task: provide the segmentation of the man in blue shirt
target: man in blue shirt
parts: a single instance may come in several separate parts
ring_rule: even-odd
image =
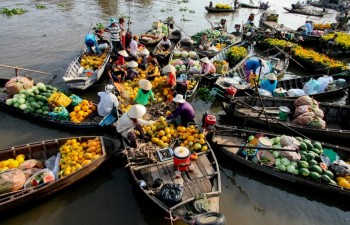
[[[244,65],[244,69],[246,74],[246,79],[249,83],[249,76],[255,72],[260,66],[264,66],[261,59],[256,57],[252,57],[246,61]]]
[[[100,49],[99,49],[97,41],[94,34],[87,34],[85,37],[85,45],[87,46],[88,52],[89,53],[93,53],[92,47],[95,46],[96,52],[97,53],[99,54],[100,53]]]
[[[305,24],[306,31],[306,35],[311,35],[313,30],[312,27],[311,22],[310,21],[306,21]]]

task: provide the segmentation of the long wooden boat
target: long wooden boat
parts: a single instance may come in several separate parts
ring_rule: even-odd
[[[323,119],[326,123],[326,129],[319,129],[307,126],[297,125],[292,123],[292,114],[289,114],[290,117],[285,121],[280,121],[278,116],[279,110],[279,106],[287,106],[293,113],[295,110],[294,99],[272,98],[261,97],[262,101],[257,97],[234,97],[229,104],[223,104],[223,108],[228,117],[239,118],[236,122],[241,121],[245,126],[247,125],[255,127],[271,127],[272,132],[282,131],[294,135],[294,131],[298,132],[308,137],[320,140],[325,140],[325,136],[327,138],[327,142],[338,144],[347,143],[350,136],[350,127],[348,122],[350,118],[350,107],[345,105],[330,103],[319,102],[319,108],[323,111],[324,115]],[[262,109],[262,104],[265,107],[265,111],[269,117],[268,122],[261,111]]]
[[[69,66],[65,73],[63,77],[64,82],[67,84],[70,89],[84,90],[90,87],[100,79],[104,71],[105,67],[109,61],[112,49],[109,41],[105,40],[99,40],[98,43],[100,44],[104,44],[108,46],[102,54],[96,54],[96,57],[103,57],[102,64],[95,70],[91,71],[83,70],[82,63],[83,57],[87,53],[83,52],[77,57],[73,61]],[[91,61],[90,63],[96,63]]]
[[[345,197],[350,197],[350,189],[348,189],[338,186],[336,182],[334,181],[336,177],[329,166],[326,173],[324,169],[320,173],[327,174],[333,174],[332,182],[330,183],[323,179],[316,179],[310,175],[300,173],[300,171],[304,172],[305,170],[312,171],[311,168],[302,170],[300,167],[300,161],[296,160],[293,164],[298,168],[298,174],[293,174],[289,172],[280,170],[277,164],[267,165],[258,161],[258,163],[254,162],[255,158],[252,160],[247,159],[242,153],[242,149],[240,146],[246,145],[248,136],[261,136],[269,138],[275,138],[279,135],[262,131],[240,128],[242,127],[226,126],[216,126],[207,136],[208,140],[215,150],[221,152],[234,161],[234,163],[238,163],[247,167],[253,172],[256,172],[294,184],[298,187],[304,186],[317,191],[324,191],[333,196],[337,195]],[[321,143],[323,149],[327,148],[333,150],[342,160],[347,161],[350,159],[350,149],[326,143]],[[264,150],[259,150],[258,155],[265,154]],[[312,162],[321,163],[319,156],[318,158]],[[280,155],[281,151],[272,149],[272,151],[278,152]],[[276,161],[274,157],[270,159]],[[315,141],[311,141],[311,143]]]
[[[151,30],[150,30],[145,33],[146,34],[141,34],[140,37],[139,42],[147,46],[151,46],[157,44],[164,36],[164,34],[162,33],[158,33],[160,34],[155,35],[151,33],[153,31]]]
[[[221,181],[219,167],[214,153],[210,146],[208,151],[199,153],[197,159],[190,162],[193,167],[193,171],[183,171],[179,173],[175,167],[172,158],[172,150],[164,149],[155,155],[149,154],[148,157],[138,158],[132,153],[136,150],[126,146],[124,153],[126,154],[129,167],[132,177],[139,190],[160,208],[164,211],[169,214],[172,219],[179,219],[188,224],[197,224],[193,222],[198,221],[202,218],[211,215],[214,222],[223,222],[223,215],[219,213],[219,196],[221,192]],[[183,188],[182,200],[174,205],[168,204],[156,195],[160,190],[154,185],[160,180],[162,184],[179,185]],[[195,200],[200,195],[205,196],[210,203],[209,213],[194,210]],[[140,144],[140,148],[148,143]],[[161,160],[160,156],[164,159]]]
[[[242,41],[228,46],[217,54],[217,55],[210,59],[211,62],[214,63],[214,61],[220,61],[224,60],[227,61],[227,53],[230,49],[231,47],[235,46],[242,47],[246,48],[248,55],[239,61],[238,62],[230,63],[229,67],[233,67],[242,63],[243,62],[252,55],[253,51],[253,46],[251,43],[244,41]],[[221,74],[217,73],[213,75],[206,75],[202,77],[202,78],[205,83],[214,84],[216,80],[220,77],[227,75],[225,74]]]
[[[266,10],[271,6],[262,2],[259,6],[247,4],[245,3],[239,3],[239,6],[242,8],[246,8],[259,9]]]
[[[61,127],[74,128],[83,129],[100,128],[99,123],[103,118],[98,115],[96,111],[93,113],[83,121],[79,123],[77,123],[70,121],[55,119],[49,116],[50,115],[39,114],[35,112],[25,112],[22,110],[11,105],[6,105],[6,100],[10,97],[8,93],[4,90],[5,83],[10,79],[0,79],[0,109],[5,112],[20,117],[25,118],[31,121],[37,121],[47,125],[48,124]],[[91,100],[86,99],[90,102],[97,108],[97,103]]]
[[[295,9],[284,7],[282,8],[291,13],[307,15],[310,16],[323,17],[324,13],[317,11],[308,9],[308,8]]]
[[[320,100],[329,97],[338,95],[344,93],[350,86],[350,82],[347,73],[343,73],[335,77],[340,78],[347,80],[347,82],[343,84],[338,84],[334,81],[333,83],[328,85],[328,86],[323,93],[319,93],[308,95],[314,99]],[[282,88],[286,91],[293,89],[302,89],[306,83],[312,79],[316,80],[319,78],[328,75],[311,75],[309,76],[301,76],[289,79],[282,79],[277,82],[277,88]],[[221,86],[221,91],[226,89],[230,86],[237,86],[238,91],[236,96],[240,96],[253,95],[255,91],[252,87],[240,84],[242,83],[237,84],[237,80],[232,78],[227,77],[225,78],[219,78],[217,86]],[[290,99],[295,99],[300,96],[290,96],[289,97],[287,93],[283,98]],[[233,96],[228,95],[224,95],[227,101]],[[265,95],[264,97],[273,97],[271,96]],[[279,98],[278,97],[273,98]]]
[[[278,23],[279,14],[277,12],[268,10],[262,13],[262,15],[260,18],[259,23],[259,27],[266,29],[275,30],[283,32],[293,32],[293,29],[290,28],[285,26],[284,24]]]
[[[309,1],[308,4],[315,7],[323,8],[327,8],[336,10],[339,9],[339,3],[329,3],[329,2],[327,3],[319,1]]]
[[[166,51],[161,50],[160,45],[161,45],[161,41],[159,41],[159,42],[155,48],[154,47],[153,53],[156,55],[158,62],[165,64],[167,62],[168,62],[169,57],[173,49],[180,40],[181,40],[182,36],[181,32],[178,30],[174,30],[170,35],[169,37],[168,37],[172,44],[170,48]]]
[[[78,137],[72,137],[48,140],[22,145],[12,147],[0,150],[0,160],[6,160],[10,158],[13,158],[19,155],[24,155],[26,159],[34,159],[39,161],[42,163],[51,157],[56,156],[60,151],[61,146],[69,140],[75,139],[78,142],[86,142],[93,139],[100,141],[102,150],[101,155],[96,159],[85,165],[73,172],[52,182],[46,184],[33,187],[25,188],[16,191],[0,194],[0,210],[1,212],[9,210],[26,203],[32,203],[34,200],[45,197],[67,187],[84,178],[94,171],[109,158],[110,158],[115,151],[119,149],[120,145],[120,141],[100,136],[82,136]],[[61,167],[59,170],[63,170]]]
[[[208,12],[209,13],[221,13],[230,12],[234,12],[238,9],[231,8],[229,9],[220,9],[213,7],[205,6],[205,8]]]

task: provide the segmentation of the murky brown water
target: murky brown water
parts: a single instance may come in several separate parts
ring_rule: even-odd
[[[58,76],[54,79],[47,75],[30,74],[37,81],[48,82],[62,88],[67,88],[61,78],[70,62],[75,58],[83,46],[83,39],[91,26],[99,22],[106,23],[110,17],[117,17],[121,15],[128,15],[129,3],[125,1],[103,0],[49,0],[45,1],[23,0],[0,0],[0,7],[21,7],[30,11],[24,15],[8,17],[0,14],[0,64],[14,65],[25,68],[46,71]],[[134,186],[122,159],[115,157],[86,179],[48,198],[28,204],[7,215],[0,215],[1,224],[21,224],[25,225],[56,224],[104,224],[143,225],[170,224],[160,210],[140,194]],[[328,194],[323,194],[299,188],[252,172],[243,167],[237,166],[219,154],[218,158],[221,165],[222,183],[222,193],[220,201],[221,212],[225,214],[228,224],[274,224],[278,225],[327,224],[350,224],[349,200],[343,200]],[[207,5],[209,1],[191,0],[187,3],[165,0],[156,1],[148,0],[134,0],[131,4],[131,31],[135,34],[139,34],[149,29],[153,21],[174,15],[178,27],[183,28],[183,34],[191,35],[211,25],[205,18],[214,22],[226,17],[232,31],[235,24],[245,22],[251,12],[258,10],[242,9],[235,13],[223,14],[207,14],[203,4]],[[86,132],[59,129],[23,120],[4,113],[0,112],[0,148],[41,140],[69,136],[82,135]],[[306,16],[286,13],[281,8],[297,1],[287,0],[283,1],[271,0],[270,3],[274,9],[280,12],[280,22],[294,29],[304,23]],[[220,103],[208,104],[196,99],[193,103],[197,111],[198,118],[207,110],[213,113],[220,111]],[[98,85],[85,92],[84,96],[97,99],[96,93],[106,81],[102,80]],[[9,77],[14,75],[13,70],[0,68],[0,77]],[[319,22],[333,20],[334,15],[327,15],[323,18],[309,18]],[[36,3],[46,4],[47,8],[43,10],[36,10]],[[180,8],[196,11],[194,13],[180,11]],[[291,74],[299,69],[291,68]],[[223,1],[212,1],[216,4]],[[181,21],[182,18],[190,21]]]

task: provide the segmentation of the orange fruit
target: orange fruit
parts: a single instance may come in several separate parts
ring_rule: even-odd
[[[69,115],[70,117],[74,117],[76,114],[75,110],[74,112],[73,110]]]
[[[171,111],[167,111],[166,114],[166,116],[169,116],[171,113]]]
[[[86,112],[84,112],[83,115],[85,117],[87,117],[89,114]]]
[[[84,112],[85,111],[80,111],[76,114],[79,115],[80,117],[83,116]]]
[[[164,136],[165,134],[164,130],[160,130],[158,134],[160,137]]]
[[[83,111],[87,112],[89,109],[87,105],[84,105],[82,108]]]
[[[88,100],[85,99],[80,103],[84,106],[88,106]]]
[[[91,107],[90,107],[92,111],[95,111],[96,110],[96,106],[94,105]]]
[[[75,112],[79,112],[81,109],[81,107],[79,106],[75,106],[74,109]]]
[[[164,136],[160,139],[164,142],[165,142],[169,139],[165,136]]]

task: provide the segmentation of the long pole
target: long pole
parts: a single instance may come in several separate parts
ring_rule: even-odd
[[[15,69],[16,73],[16,76],[18,76],[18,70],[22,70],[31,72],[35,72],[37,73],[51,75],[55,77],[56,77],[58,76],[47,72],[44,72],[35,70],[27,69],[15,66],[11,66],[2,64],[0,64],[0,67],[3,67]]]

